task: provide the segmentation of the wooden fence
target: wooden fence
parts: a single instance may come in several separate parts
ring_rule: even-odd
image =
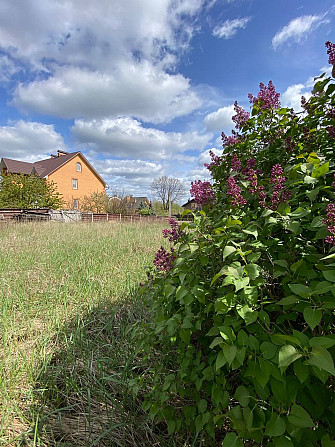
[[[110,221],[129,222],[149,222],[168,221],[168,217],[149,216],[133,214],[135,215],[111,214],[104,214],[100,213],[82,212],[82,222],[106,222]]]

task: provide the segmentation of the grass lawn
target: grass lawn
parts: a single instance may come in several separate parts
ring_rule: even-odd
[[[133,348],[126,333],[131,324],[142,318],[145,311],[141,305],[140,282],[145,280],[146,267],[152,264],[153,254],[163,242],[161,230],[166,225],[157,223],[141,224],[112,223],[80,224],[36,223],[0,226],[0,446],[113,446],[164,445],[164,434],[159,434],[127,393],[124,383],[130,372]]]

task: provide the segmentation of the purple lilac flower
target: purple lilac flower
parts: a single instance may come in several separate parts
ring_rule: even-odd
[[[191,196],[195,198],[196,203],[203,205],[209,204],[215,202],[215,196],[214,192],[210,183],[206,181],[202,182],[201,180],[198,180],[194,182],[191,182],[191,188],[190,192]]]
[[[287,136],[289,137],[286,137],[285,142],[285,148],[287,153],[288,151],[288,153],[293,151],[295,147],[295,142],[294,144],[293,140],[291,136]]]
[[[275,109],[280,107],[280,103],[279,98],[280,94],[275,91],[275,88],[271,80],[270,80],[267,87],[264,83],[260,83],[260,90],[256,98],[250,92],[248,95],[250,103],[256,104],[262,109],[268,109],[273,108]]]
[[[213,151],[210,150],[209,153],[211,157],[211,163],[204,163],[204,165],[207,169],[211,171],[213,167],[221,165],[222,159],[221,157],[216,155]]]
[[[327,49],[327,54],[329,55],[329,59],[328,60],[329,64],[334,65],[335,65],[335,44],[330,42],[331,41],[327,41],[325,44],[325,45]]]
[[[260,206],[265,207],[266,205],[266,193],[264,191],[264,186],[262,185],[260,185],[257,190],[259,202]]]
[[[180,230],[180,226],[177,221],[176,221],[172,218],[170,218],[169,221],[171,227],[170,231],[169,229],[164,229],[162,233],[164,238],[168,238],[169,240],[169,242],[175,242],[179,240],[184,233]]]
[[[291,196],[289,191],[283,192],[284,188],[284,184],[287,178],[281,174],[283,174],[283,170],[280,164],[275,164],[271,171],[271,175],[270,184],[274,185],[271,200],[271,209],[277,209],[279,204],[283,201],[288,200]]]
[[[333,125],[326,127],[326,129],[329,134],[332,138],[335,138],[335,129],[334,125]]]
[[[172,269],[173,265],[173,262],[175,258],[175,255],[172,248],[170,252],[166,251],[162,246],[157,252],[154,259],[153,263],[158,270],[167,272]]]
[[[325,237],[325,242],[332,244],[330,245],[335,245],[335,204],[331,203],[327,206],[326,212],[327,212],[325,220],[324,218],[324,223],[327,224],[327,229],[331,234],[332,235]]]
[[[239,159],[236,154],[233,154],[231,161],[231,167],[232,171],[239,172],[241,169],[241,163]]]
[[[236,144],[237,142],[238,144],[238,139],[236,137],[232,136],[226,136],[224,132],[222,132],[221,135],[221,137],[223,144],[224,147]]]
[[[227,195],[231,196],[233,200],[232,201],[232,205],[234,206],[245,205],[247,202],[243,197],[241,194],[241,188],[237,186],[234,177],[229,177],[227,180]]]
[[[249,112],[245,111],[240,105],[239,107],[237,101],[236,100],[234,104],[234,109],[236,113],[233,117],[232,115],[232,121],[234,122],[237,129],[241,129],[241,128],[246,121],[248,120],[250,115]]]

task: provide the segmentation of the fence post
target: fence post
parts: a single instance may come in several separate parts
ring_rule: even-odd
[[[91,214],[91,222],[95,221],[94,220],[93,215],[93,211]]]
[[[121,212],[120,214],[120,222],[121,220]]]
[[[108,223],[108,212],[106,215],[106,220]]]
[[[133,220],[133,216],[131,214],[131,223]]]

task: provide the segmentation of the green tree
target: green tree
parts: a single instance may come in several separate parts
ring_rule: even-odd
[[[62,205],[63,201],[61,196],[57,189],[56,185],[52,182],[47,182],[46,179],[33,175],[5,173],[0,175],[0,208],[23,208],[27,209],[40,208],[59,209]]]

